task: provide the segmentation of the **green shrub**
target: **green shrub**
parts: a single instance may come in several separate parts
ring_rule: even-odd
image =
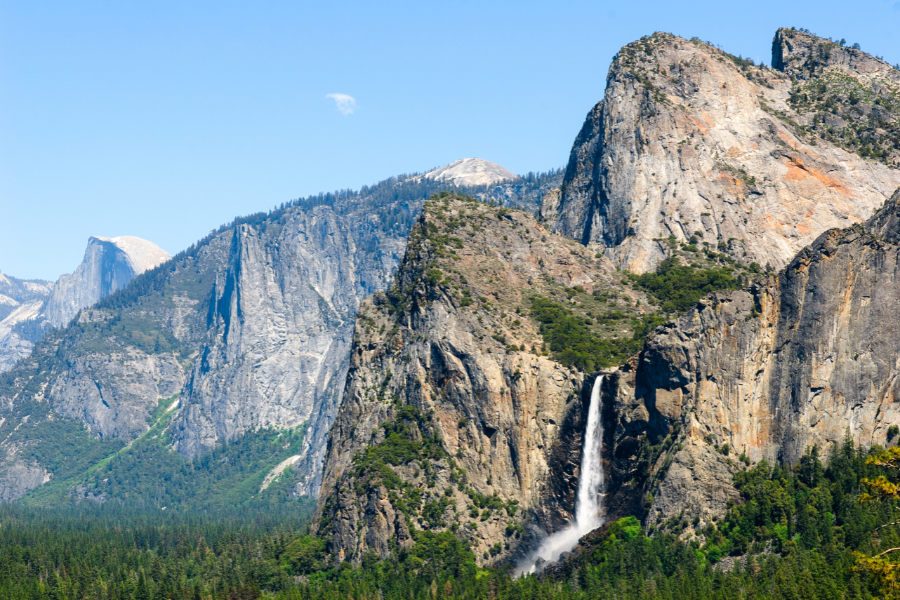
[[[537,296],[531,300],[531,314],[540,324],[540,332],[544,341],[548,345],[554,359],[566,366],[588,372],[615,364],[624,360],[639,350],[642,340],[614,338],[607,339],[592,331],[583,318],[574,314],[570,309],[547,298]],[[625,318],[624,313],[609,313],[611,319]]]
[[[630,276],[635,285],[644,290],[660,302],[662,311],[668,313],[678,313],[685,312],[695,305],[702,297],[714,291],[740,289],[741,282],[733,277],[734,269],[727,267],[712,269],[701,269],[679,263],[678,259],[673,257],[665,260],[658,267],[656,272]]]

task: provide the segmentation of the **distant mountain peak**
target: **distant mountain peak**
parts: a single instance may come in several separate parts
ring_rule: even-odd
[[[63,274],[55,283],[41,280],[22,280],[0,273],[0,373],[11,369],[17,361],[30,353],[34,343],[41,339],[48,326],[63,327],[82,309],[92,305],[125,286],[136,276],[172,258],[169,254],[151,242],[137,237],[125,236],[111,238],[92,236],[88,240],[84,258],[73,274]]]
[[[456,186],[470,186],[489,185],[503,181],[519,179],[516,175],[498,164],[478,158],[464,158],[425,174],[424,178],[451,183]]]
[[[136,275],[155,267],[171,258],[171,255],[153,243],[138,237],[130,236],[122,236],[111,238],[92,236],[89,241],[89,245],[94,240],[114,245],[126,255]]]

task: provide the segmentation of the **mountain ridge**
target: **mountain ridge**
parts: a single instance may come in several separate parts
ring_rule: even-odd
[[[74,497],[101,497],[108,501],[124,502],[126,486],[108,490],[101,481],[86,476],[96,460],[124,472],[108,472],[110,481],[119,481],[135,468],[127,456],[114,449],[146,436],[161,405],[175,406],[167,416],[162,448],[140,443],[148,461],[172,463],[167,468],[182,469],[180,461],[197,461],[218,452],[271,452],[272,460],[280,456],[276,439],[257,433],[282,429],[305,432],[294,453],[302,456],[281,478],[292,483],[294,496],[317,494],[325,441],[345,380],[347,355],[357,302],[387,284],[389,274],[401,257],[409,228],[426,196],[449,185],[402,175],[353,192],[318,195],[284,204],[273,211],[242,217],[218,229],[167,262],[136,277],[128,285],[87,308],[68,326],[51,332],[18,367],[0,377],[0,431],[5,458],[0,458],[0,487],[6,500],[22,496],[40,485],[25,501],[64,502]],[[513,188],[480,186],[471,189],[488,197],[500,188],[506,201],[517,203],[559,174],[528,177]],[[60,440],[85,449],[67,465],[58,459]],[[173,463],[167,456],[173,446],[181,452]],[[133,484],[149,494],[137,473]],[[14,475],[23,469],[34,477]]]

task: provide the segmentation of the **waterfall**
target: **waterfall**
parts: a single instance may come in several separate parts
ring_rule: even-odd
[[[539,560],[553,562],[559,559],[560,555],[571,550],[582,536],[602,525],[602,504],[603,470],[601,460],[602,438],[601,404],[600,393],[603,378],[601,374],[596,379],[592,388],[587,424],[585,429],[575,511],[575,520],[568,527],[545,538],[539,547],[517,566],[517,575],[533,573]]]

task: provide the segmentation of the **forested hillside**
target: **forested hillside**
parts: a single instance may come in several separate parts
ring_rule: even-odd
[[[309,507],[268,507],[263,511],[216,512],[183,516],[154,512],[133,513],[88,507],[67,511],[35,511],[14,507],[0,507],[0,598],[14,600],[44,599],[97,600],[293,599],[422,600],[435,598],[516,600],[617,598],[627,600],[835,599],[874,599],[886,590],[868,571],[858,569],[854,552],[871,553],[900,544],[896,528],[875,529],[895,519],[890,503],[860,503],[861,479],[883,473],[896,482],[896,474],[865,463],[878,449],[867,451],[847,442],[824,461],[818,451],[809,451],[793,469],[765,463],[741,470],[734,478],[743,500],[721,519],[707,527],[700,538],[678,539],[689,523],[677,517],[656,530],[646,530],[633,518],[620,519],[593,534],[572,560],[542,575],[513,580],[508,564],[492,568],[478,567],[469,542],[452,532],[415,532],[413,543],[383,561],[370,554],[356,568],[347,563],[332,569],[325,561],[325,542],[308,534]]]

